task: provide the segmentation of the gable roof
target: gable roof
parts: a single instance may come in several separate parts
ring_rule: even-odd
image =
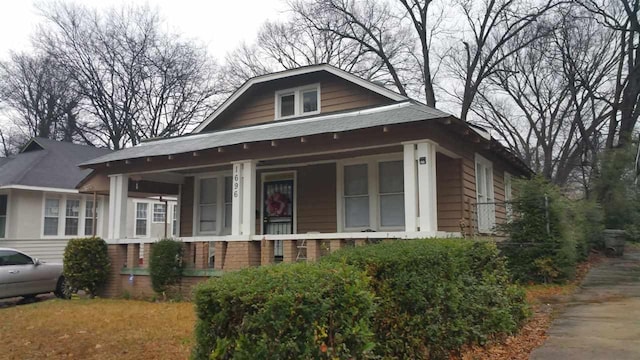
[[[129,159],[178,154],[204,150],[219,147],[262,141],[276,140],[329,133],[348,131],[380,126],[446,118],[452,117],[448,113],[417,103],[409,101],[366,109],[354,110],[325,115],[319,115],[291,120],[279,121],[233,129],[202,133],[158,140],[142,143],[134,147],[123,149],[83,163],[79,166],[89,166],[109,162]]]
[[[91,170],[82,169],[78,167],[78,163],[110,153],[111,150],[84,145],[80,145],[41,138],[32,138],[19,154],[6,158],[0,158],[0,187],[22,186],[55,188],[62,189],[73,189],[84,178],[91,173]]]
[[[319,64],[317,65],[310,65],[297,68],[263,75],[251,78],[247,81],[230,96],[210,115],[199,125],[195,129],[192,133],[198,133],[202,131],[230,106],[253,86],[259,84],[279,79],[323,71],[327,72],[395,101],[405,101],[409,98],[375,83],[361,78],[348,72],[327,64]]]

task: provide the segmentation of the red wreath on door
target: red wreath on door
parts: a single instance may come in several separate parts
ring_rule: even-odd
[[[287,196],[279,192],[273,192],[268,198],[266,202],[267,207],[267,211],[270,216],[281,216],[285,215],[289,202]]]

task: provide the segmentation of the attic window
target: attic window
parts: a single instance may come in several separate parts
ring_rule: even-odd
[[[275,118],[280,119],[292,117],[296,116],[316,114],[320,112],[320,84],[315,84],[313,85],[284,90],[276,92],[275,107]]]

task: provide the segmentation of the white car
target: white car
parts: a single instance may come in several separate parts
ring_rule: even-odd
[[[34,257],[31,257],[17,250],[9,248],[0,248],[0,299],[20,296],[25,298],[34,297],[39,294],[54,292],[57,297],[69,299],[71,292],[63,275],[63,265],[59,263],[45,263]]]

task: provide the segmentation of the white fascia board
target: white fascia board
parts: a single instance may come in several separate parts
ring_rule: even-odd
[[[58,188],[48,187],[31,186],[25,185],[6,185],[4,186],[0,186],[0,189],[14,189],[23,190],[40,191],[49,192],[70,193],[79,193],[79,190],[75,189]]]
[[[251,87],[257,84],[279,79],[323,70],[386,97],[396,101],[403,101],[409,99],[407,97],[358,77],[345,71],[326,64],[311,66],[264,75],[250,79],[246,82],[228,98],[209,116],[199,125],[195,129],[192,133],[199,133],[212,122]]]

